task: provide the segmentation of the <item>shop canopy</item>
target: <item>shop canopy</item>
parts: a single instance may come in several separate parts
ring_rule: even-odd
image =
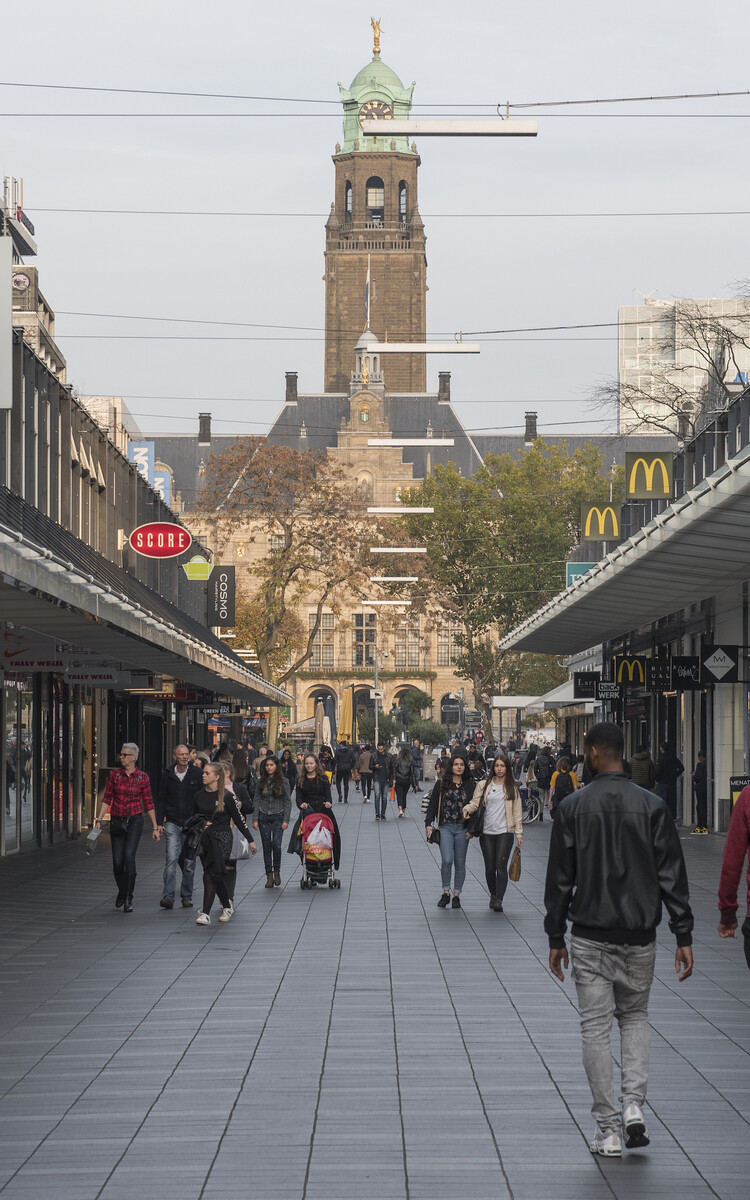
[[[209,630],[72,535],[3,487],[0,491],[0,619],[64,643],[97,653],[102,658],[138,670],[167,675],[195,687],[260,706],[289,704],[290,696],[255,674]]]
[[[683,608],[702,601],[731,585],[750,578],[748,535],[750,527],[750,445],[674,503],[502,640],[501,648],[570,655],[653,622]]]
[[[574,698],[573,692],[574,684],[571,678],[534,700],[527,706],[529,711],[540,712],[550,709],[570,707],[583,708],[588,713],[593,713],[594,709],[593,703]]]

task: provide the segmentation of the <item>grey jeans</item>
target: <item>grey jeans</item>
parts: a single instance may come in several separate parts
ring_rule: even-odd
[[[650,1043],[650,1029],[648,1019],[648,1001],[653,978],[656,947],[654,943],[644,946],[624,946],[571,937],[572,973],[577,992],[582,1035],[583,1061],[593,1099],[592,1114],[602,1131],[621,1131],[621,1109],[634,1102],[642,1106],[646,1097]],[[620,1028],[622,1089],[619,1109],[614,1102],[613,1065],[611,1049],[611,1032],[614,1016]]]

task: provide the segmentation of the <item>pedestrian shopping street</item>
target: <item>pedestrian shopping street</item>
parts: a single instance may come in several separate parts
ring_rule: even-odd
[[[696,916],[695,976],[680,986],[675,981],[672,937],[662,924],[651,1008],[653,1032],[648,1121],[652,1146],[612,1161],[591,1157],[586,1144],[592,1129],[572,983],[558,984],[548,971],[541,902],[550,823],[527,829],[521,882],[509,885],[504,916],[488,911],[479,847],[471,846],[463,911],[437,910],[440,882],[436,849],[426,845],[416,796],[406,819],[378,823],[357,794],[347,808],[337,807],[343,842],[341,891],[301,891],[298,861],[284,853],[282,887],[267,892],[261,855],[240,865],[233,921],[196,928],[194,910],[159,908],[164,849],[143,837],[133,915],[115,911],[108,837],[89,860],[80,841],[0,863],[2,983],[0,1062],[2,1093],[0,1192],[4,1200],[151,1200],[232,1200],[233,1196],[266,1200],[427,1200],[657,1200],[747,1196],[750,1101],[750,981],[740,942],[717,939],[716,887],[724,838],[683,838]]]

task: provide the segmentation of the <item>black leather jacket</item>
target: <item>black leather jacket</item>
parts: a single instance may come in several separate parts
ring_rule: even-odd
[[[653,940],[662,916],[662,902],[670,914],[669,926],[680,946],[691,945],[693,922],[685,864],[676,826],[663,800],[633,783],[621,772],[600,773],[589,785],[565,797],[558,807],[552,829],[545,892],[546,915],[544,925],[552,949],[565,946],[566,921],[570,917],[573,935],[597,941],[619,944],[646,944]]]

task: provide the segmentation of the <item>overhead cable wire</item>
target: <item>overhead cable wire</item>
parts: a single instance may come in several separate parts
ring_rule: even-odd
[[[733,210],[675,210],[588,212],[519,212],[497,213],[424,213],[423,218],[429,220],[456,219],[558,219],[631,218],[750,216],[750,210]],[[322,212],[247,211],[239,210],[193,210],[57,207],[42,207],[34,205],[23,209],[28,213],[46,213],[92,215],[154,216],[216,218],[280,218],[325,219],[329,214]]]

